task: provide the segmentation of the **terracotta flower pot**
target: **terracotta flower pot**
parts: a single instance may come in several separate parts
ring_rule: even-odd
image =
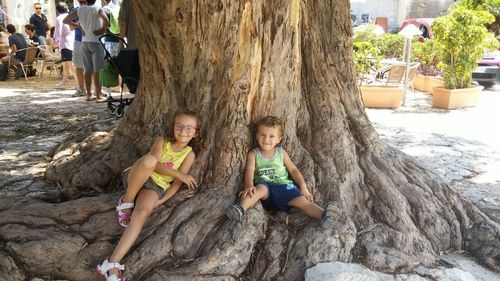
[[[444,86],[444,82],[442,77],[436,76],[430,76],[417,74],[414,78],[412,82],[415,89],[420,91],[423,92],[431,93],[432,92],[432,88],[436,87],[440,87]]]
[[[365,107],[376,108],[397,108],[401,105],[403,94],[403,88],[396,86],[361,86],[360,88],[362,96],[362,100]]]
[[[454,89],[452,90],[441,87],[434,87],[433,90],[432,101],[432,105],[439,108],[452,109],[468,107],[476,106],[479,94],[479,92],[484,88],[481,86],[474,86],[469,88],[461,89]]]

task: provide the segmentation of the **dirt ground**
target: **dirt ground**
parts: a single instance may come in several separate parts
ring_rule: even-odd
[[[43,192],[58,187],[54,184],[43,181],[43,173],[50,161],[46,153],[67,137],[79,134],[88,134],[94,131],[108,131],[119,122],[115,117],[107,113],[105,103],[87,102],[84,97],[72,97],[76,83],[70,79],[66,90],[56,90],[55,86],[60,80],[50,77],[29,77],[27,81],[23,79],[0,81],[0,144],[0,195],[15,197]]]

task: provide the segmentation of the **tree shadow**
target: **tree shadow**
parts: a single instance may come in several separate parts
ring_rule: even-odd
[[[71,96],[74,90],[53,90],[51,83],[55,84],[57,80],[30,79],[26,81],[10,81],[2,82],[2,89],[0,89],[0,121],[2,125],[0,129],[0,168],[0,194],[13,200],[20,200],[24,197],[43,197],[45,193],[59,189],[58,185],[44,180],[44,171],[52,160],[50,151],[68,138],[74,138],[80,135],[86,136],[95,131],[110,131],[117,125],[118,120],[106,112],[106,105],[86,102],[84,98],[80,97],[76,98]]]

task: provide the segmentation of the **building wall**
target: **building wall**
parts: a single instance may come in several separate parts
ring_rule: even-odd
[[[408,18],[434,18],[444,14],[453,2],[453,0],[350,0],[351,6],[351,13],[357,17],[357,20],[353,23],[355,26],[367,22],[375,22],[376,17],[386,17],[388,24],[388,31],[397,31],[403,21]]]
[[[434,18],[443,15],[447,11],[449,6],[453,4],[453,0],[420,0],[418,1],[409,1],[412,3],[409,5],[408,18]]]
[[[356,16],[357,20],[352,24],[358,25],[369,22],[375,22],[376,17],[383,17],[387,18],[388,27],[388,31],[396,28],[399,26],[398,19],[398,14],[399,0],[351,0],[351,13]]]

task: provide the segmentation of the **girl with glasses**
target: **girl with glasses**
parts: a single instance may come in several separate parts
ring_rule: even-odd
[[[137,160],[129,169],[125,170],[122,176],[125,193],[119,200],[116,209],[118,213],[118,223],[126,229],[110,257],[97,266],[98,272],[108,281],[116,281],[125,280],[123,272],[125,266],[119,263],[137,239],[145,222],[155,207],[159,206],[172,197],[180,188],[183,183],[190,189],[195,189],[198,185],[196,179],[188,174],[195,160],[195,153],[192,146],[196,149],[198,144],[194,140],[198,138],[197,131],[201,125],[200,120],[195,113],[188,111],[176,114],[172,128],[169,133],[172,137],[168,138],[160,137],[156,138],[149,153]]]

